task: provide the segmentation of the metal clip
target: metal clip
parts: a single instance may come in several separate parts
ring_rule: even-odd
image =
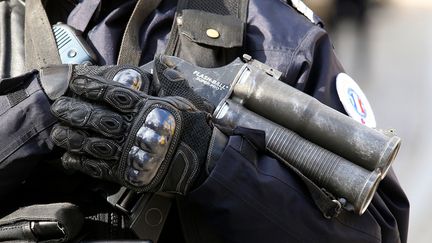
[[[327,219],[331,219],[332,218],[337,217],[342,210],[342,204],[339,200],[333,199],[332,202],[334,203],[334,207],[330,208],[327,212],[323,212],[323,216]]]
[[[252,66],[264,71],[264,72],[270,76],[276,78],[274,79],[278,79],[281,77],[282,73],[282,72],[279,71],[257,60],[253,59],[250,55],[246,54],[243,54],[242,58],[244,59],[242,60]]]

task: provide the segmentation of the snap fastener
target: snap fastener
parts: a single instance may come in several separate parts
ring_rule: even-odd
[[[219,38],[220,34],[217,30],[209,28],[206,32],[207,36],[214,39]]]

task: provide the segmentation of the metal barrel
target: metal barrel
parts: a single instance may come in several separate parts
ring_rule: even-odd
[[[318,185],[325,188],[336,196],[345,198],[354,206],[354,210],[359,214],[362,214],[368,206],[374,194],[381,179],[381,172],[378,170],[370,171],[343,158],[303,138],[296,133],[250,111],[239,104],[228,99],[215,113],[216,123],[226,126],[231,127],[241,126],[265,131],[266,148],[281,157],[285,163],[289,163]]]
[[[260,115],[297,133],[318,145],[327,149],[371,171],[379,169],[384,178],[400,147],[401,139],[396,136],[388,136],[374,129],[370,128],[331,108],[320,102],[316,99],[268,75],[264,72],[256,68],[245,65],[243,70],[234,86],[232,98],[240,101],[242,105]]]

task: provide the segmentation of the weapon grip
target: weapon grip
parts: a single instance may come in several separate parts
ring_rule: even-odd
[[[294,132],[268,120],[252,112],[233,101],[228,100],[216,113],[216,123],[231,127],[241,126],[265,131],[266,149],[276,154],[281,158],[283,163],[289,163],[318,185],[325,188],[337,196],[346,198],[351,203],[358,214],[362,214],[366,209],[374,195],[381,177],[380,170],[369,171],[303,138]]]

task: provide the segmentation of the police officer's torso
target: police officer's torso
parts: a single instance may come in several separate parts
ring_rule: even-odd
[[[324,103],[342,112],[343,108],[335,93],[334,83],[323,77],[339,72],[342,68],[336,60],[323,58],[320,67],[328,67],[327,73],[316,70],[312,60],[321,55],[326,56],[326,50],[322,53],[315,53],[316,43],[330,46],[324,30],[297,12],[283,1],[275,0],[267,1],[249,0],[247,26],[242,51],[282,72],[281,80],[315,97]],[[25,205],[66,201],[79,205],[85,214],[91,219],[85,230],[89,238],[97,239],[116,238],[134,238],[133,233],[122,229],[125,225],[118,221],[121,213],[112,209],[104,198],[105,194],[118,189],[115,185],[104,183],[77,173],[68,172],[58,166],[58,159],[63,152],[48,145],[45,149],[50,154],[50,158],[43,156],[34,160],[31,167],[27,168],[29,175],[22,183],[13,187],[14,193],[2,204],[3,214]],[[94,13],[84,32],[88,42],[97,54],[99,65],[107,65],[116,64],[123,32],[134,8],[136,1],[101,1],[101,8]],[[140,46],[142,50],[140,65],[152,61],[155,54],[162,52],[166,49],[176,10],[177,1],[163,1],[142,25],[140,32]],[[59,22],[70,23],[79,23],[79,16],[87,9],[78,9],[78,1],[47,1],[46,10],[52,24]],[[183,221],[178,217],[178,210],[174,205],[161,237],[161,242],[182,242]],[[2,77],[18,75],[22,70],[11,68],[5,65],[2,71]],[[204,221],[199,220],[194,224],[205,229],[198,232],[214,233]],[[23,60],[24,50],[18,48],[14,60]],[[219,241],[216,232],[213,236],[202,236],[202,239]],[[45,138],[40,137],[41,143],[46,143]],[[35,146],[27,149],[41,149],[41,147]],[[18,37],[23,35],[15,31]]]

